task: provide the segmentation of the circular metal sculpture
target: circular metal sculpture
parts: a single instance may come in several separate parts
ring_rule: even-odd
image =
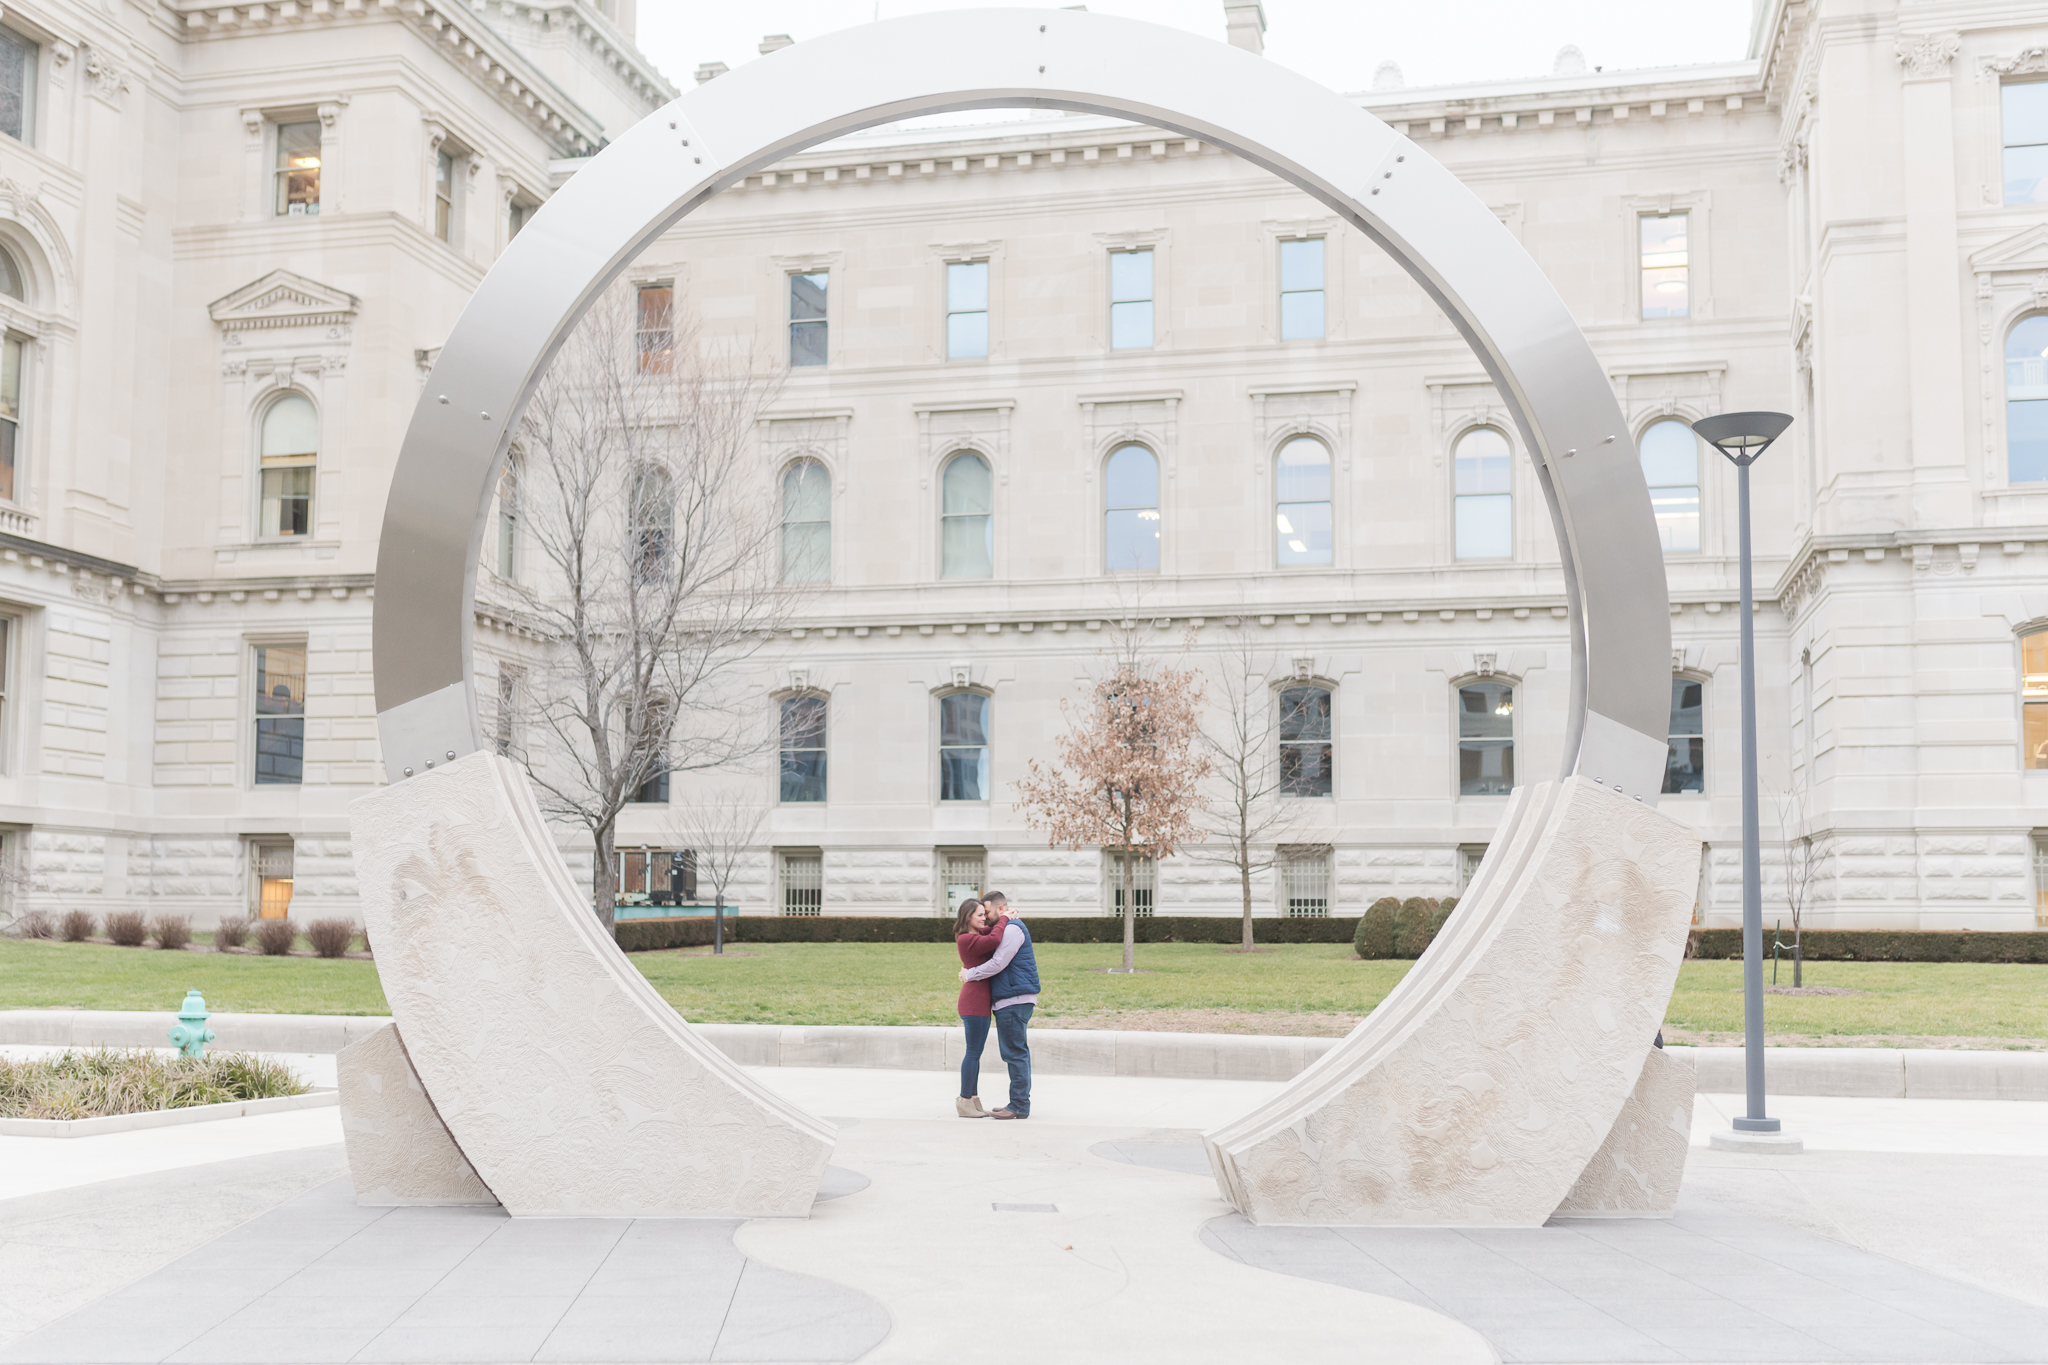
[[[485,1184],[514,1159],[567,1139],[517,1131],[516,1049],[499,1060],[505,1102],[476,1082],[476,1040],[446,1034],[477,1025],[449,1004],[476,994],[461,982],[462,896],[477,896],[504,876],[465,851],[466,830],[518,828],[523,855],[501,839],[492,855],[535,863],[518,894],[494,902],[560,895],[579,904],[517,774],[482,751],[472,671],[472,596],[485,516],[511,434],[545,367],[590,303],[649,242],[719,191],[803,148],[869,126],[945,110],[1031,106],[1113,115],[1215,143],[1297,185],[1383,246],[1451,317],[1497,386],[1534,463],[1561,550],[1571,630],[1571,704],[1560,784],[1544,784],[1516,802],[1498,837],[1497,852],[1519,831],[1538,864],[1591,823],[1638,830],[1603,893],[1632,899],[1623,936],[1637,950],[1654,938],[1655,968],[1619,973],[1627,1018],[1603,1026],[1630,1030],[1611,1060],[1598,1047],[1583,1054],[1611,1071],[1565,1125],[1583,1130],[1533,1196],[1478,1221],[1541,1221],[1607,1135],[1634,1082],[1671,982],[1685,920],[1664,903],[1678,896],[1689,913],[1693,873],[1675,867],[1652,888],[1636,872],[1665,768],[1671,649],[1662,555],[1643,474],[1606,374],[1555,289],[1495,215],[1438,162],[1351,101],[1247,52],[1150,24],[1064,10],[981,10],[890,20],[787,48],[698,87],[626,132],[557,193],[506,248],[444,344],[405,438],[382,525],[374,616],[375,685],[384,760],[394,786],[357,804],[366,916],[378,936],[394,1011],[424,1088]],[[1211,1146],[1227,1192],[1247,1212],[1313,1222],[1371,1217],[1370,1197],[1313,1180],[1283,1196],[1257,1173],[1328,1165],[1314,1154],[1330,1143],[1302,1128],[1320,1109],[1262,1107],[1267,1122]],[[735,1068],[719,1082],[741,1088],[761,1125],[795,1125],[782,1178],[802,1181],[830,1130],[770,1106]],[[1353,1059],[1364,1069],[1340,1086],[1349,1041],[1288,1091],[1357,1086],[1386,1063]],[[694,1054],[708,1051],[677,1021],[654,1022],[628,968],[612,985],[641,1001],[651,1018],[616,1027],[653,1029]],[[1521,869],[1489,856],[1505,922],[1517,920]],[[1460,969],[1485,971],[1498,945],[1482,933]],[[1437,994],[1413,1002],[1423,1020],[1442,1012]],[[706,1199],[676,1211],[740,1208]]]

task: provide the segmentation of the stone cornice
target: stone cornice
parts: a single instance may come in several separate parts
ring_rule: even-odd
[[[1996,550],[2006,556],[2020,556],[2031,546],[2048,543],[2048,526],[1984,526],[1938,529],[1914,529],[1851,535],[1808,537],[1794,552],[1769,594],[1781,601],[1788,619],[1818,590],[1830,567],[1856,559],[1876,564],[1894,556],[1921,572],[1974,574],[1984,554]]]

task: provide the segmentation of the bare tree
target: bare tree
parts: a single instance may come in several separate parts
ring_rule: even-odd
[[[1026,823],[1047,830],[1050,845],[1104,848],[1119,855],[1124,917],[1123,972],[1134,970],[1135,910],[1135,860],[1141,855],[1160,860],[1204,836],[1194,823],[1202,804],[1200,789],[1213,764],[1200,742],[1199,714],[1203,689],[1198,673],[1142,657],[1136,643],[1137,620],[1122,622],[1123,641],[1102,677],[1091,685],[1078,706],[1063,698],[1070,728],[1057,742],[1058,760],[1043,767],[1035,757],[1017,787]]]
[[[1795,789],[1771,794],[1780,831],[1780,852],[1783,863],[1783,890],[1794,931],[1794,988],[1803,986],[1803,946],[1801,941],[1803,914],[1809,903],[1812,889],[1819,867],[1819,851],[1808,829],[1808,803],[1805,791]]]
[[[714,901],[714,954],[723,954],[725,910],[728,890],[736,879],[742,857],[751,851],[766,814],[766,806],[750,793],[732,790],[697,793],[673,809],[672,823],[679,840],[691,849],[700,888],[708,882]]]
[[[1272,758],[1274,741],[1288,712],[1282,694],[1273,686],[1274,660],[1256,654],[1250,633],[1240,625],[1218,663],[1218,700],[1201,732],[1202,743],[1211,757],[1219,798],[1204,811],[1200,826],[1213,842],[1190,852],[1196,861],[1229,866],[1237,872],[1242,898],[1242,950],[1255,948],[1252,884],[1254,875],[1274,866],[1296,820],[1281,799],[1290,774]]]
[[[550,816],[585,826],[594,842],[593,904],[600,921],[611,922],[615,898],[614,828],[619,813],[646,783],[664,774],[722,767],[758,754],[771,738],[738,671],[787,617],[792,597],[778,582],[775,520],[769,490],[749,460],[756,420],[778,393],[783,373],[737,349],[708,346],[686,312],[647,312],[629,288],[616,285],[598,300],[549,368],[521,422],[512,447],[520,529],[539,560],[515,589],[530,627],[545,643],[527,675],[520,704],[536,742],[518,751]]]

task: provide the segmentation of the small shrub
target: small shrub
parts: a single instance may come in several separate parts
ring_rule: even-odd
[[[359,931],[363,944],[363,951],[367,954],[372,954],[367,926],[360,927]]]
[[[339,958],[345,955],[351,945],[355,932],[355,926],[351,921],[336,919],[315,920],[307,927],[307,937],[316,953],[323,958]]]
[[[27,912],[18,918],[15,925],[16,932],[24,939],[49,939],[56,935],[56,926],[46,912],[38,910]]]
[[[107,915],[105,921],[106,936],[116,945],[127,947],[139,947],[145,942],[149,932],[149,924],[145,916],[136,911],[121,911]]]
[[[152,933],[160,950],[181,950],[191,942],[192,934],[188,917],[165,915],[155,920]]]
[[[1391,958],[1395,954],[1400,902],[1394,897],[1383,897],[1372,905],[1359,922],[1354,944],[1358,956],[1365,959],[1378,959]]]
[[[1458,903],[1458,897],[1444,898],[1439,904],[1435,913],[1431,916],[1429,940],[1432,944],[1441,933],[1448,919]]]
[[[91,938],[96,930],[96,921],[94,916],[83,910],[75,909],[65,913],[61,921],[61,932],[64,939],[70,942],[83,942]]]
[[[215,931],[214,944],[217,951],[225,951],[243,947],[246,942],[249,931],[249,920],[244,917],[237,916],[220,919]]]
[[[1433,920],[1440,904],[1434,898],[1411,897],[1402,903],[1397,919],[1395,949],[1395,956],[1406,959],[1419,958],[1431,941]]]
[[[290,920],[282,918],[261,920],[256,924],[255,935],[257,945],[263,954],[276,956],[289,954],[296,940],[297,932]]]

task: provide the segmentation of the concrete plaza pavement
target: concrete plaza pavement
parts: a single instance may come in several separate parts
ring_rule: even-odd
[[[1231,1361],[2040,1360],[2048,1357],[2048,1103],[1784,1098],[1772,1105],[1809,1143],[1803,1156],[1770,1158],[1705,1151],[1705,1136],[1735,1100],[1702,1096],[1682,1211],[1669,1223],[1572,1223],[1502,1234],[1250,1228],[1218,1199],[1193,1134],[1271,1093],[1271,1083],[1041,1076],[1028,1124],[952,1119],[946,1077],[935,1073],[776,1067],[754,1073],[842,1127],[833,1165],[868,1182],[799,1220],[679,1225],[592,1220],[510,1221],[494,1210],[356,1210],[346,1182],[333,1109],[77,1139],[0,1139],[0,1361],[278,1360]],[[1866,1331],[1879,1310],[1905,1314],[1912,1330]]]

